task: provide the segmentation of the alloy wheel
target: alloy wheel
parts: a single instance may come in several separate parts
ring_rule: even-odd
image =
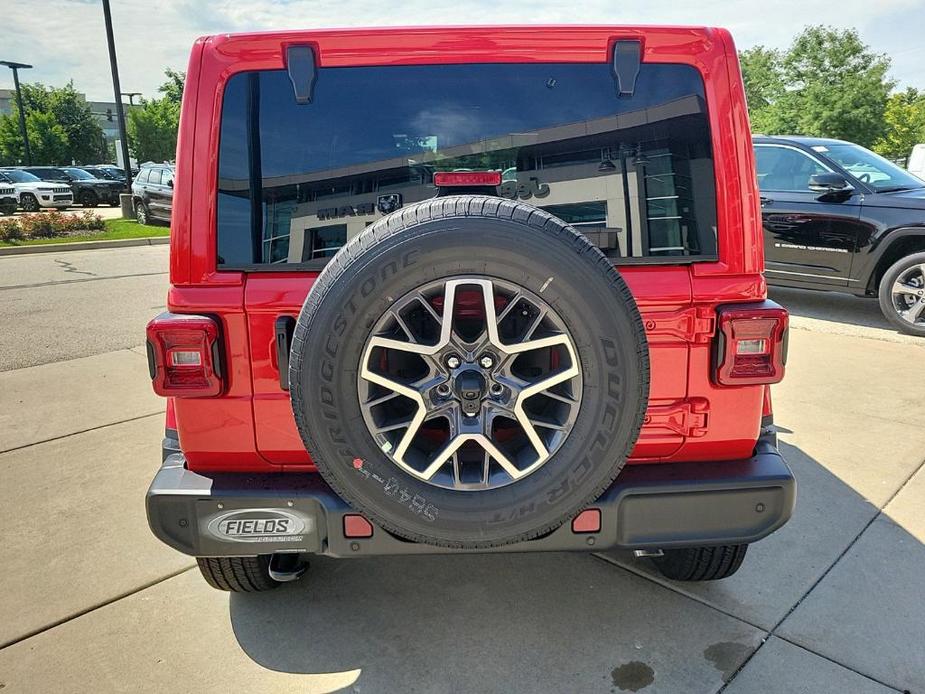
[[[921,327],[925,324],[925,263],[911,266],[902,272],[894,282],[891,291],[893,307],[899,317],[907,323]]]
[[[438,280],[417,288],[394,302],[374,326],[363,350],[358,375],[358,392],[364,420],[378,447],[395,465],[412,475],[438,487],[468,491],[492,489],[516,482],[543,466],[563,444],[573,427],[581,403],[582,375],[575,345],[561,316],[539,296],[511,282],[481,276]]]

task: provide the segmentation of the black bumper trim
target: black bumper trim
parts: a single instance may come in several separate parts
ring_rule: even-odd
[[[146,496],[148,523],[156,536],[167,544],[190,556],[250,556],[280,552],[306,552],[338,557],[440,553],[547,551],[623,549],[664,549],[680,547],[751,543],[768,535],[786,523],[792,514],[796,493],[796,480],[767,433],[759,442],[752,458],[737,461],[628,465],[615,482],[592,507],[601,510],[601,530],[596,533],[573,533],[569,522],[542,538],[486,550],[459,550],[405,541],[375,526],[372,538],[345,538],[343,517],[355,512],[329,488],[319,475],[288,473],[253,474],[225,473],[208,476],[187,470],[184,457],[172,440],[161,467]],[[288,518],[297,531],[286,537],[263,537],[256,541],[231,540],[216,531],[225,517],[238,516]]]

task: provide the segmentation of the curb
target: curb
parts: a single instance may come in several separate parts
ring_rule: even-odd
[[[150,237],[126,239],[87,241],[68,243],[6,247],[0,248],[0,256],[19,255],[27,254],[86,250],[169,244],[169,235],[160,237]]]

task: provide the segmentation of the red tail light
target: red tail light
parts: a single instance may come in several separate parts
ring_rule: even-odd
[[[188,397],[211,397],[220,394],[223,386],[220,353],[219,327],[215,320],[206,316],[163,313],[149,322],[146,330],[149,367],[154,391],[161,396]]]
[[[472,186],[500,186],[502,177],[500,171],[473,171],[471,172],[459,171],[457,172],[438,172],[434,174],[434,184],[439,187]]]
[[[717,309],[718,337],[716,347],[716,360],[715,379],[718,384],[728,386],[778,383],[783,379],[786,360],[788,325],[788,312],[773,301],[766,301],[761,303],[722,306]]]

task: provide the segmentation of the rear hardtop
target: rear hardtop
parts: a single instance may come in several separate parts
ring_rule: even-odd
[[[717,305],[763,300],[761,225],[745,99],[734,45],[728,31],[710,28],[593,26],[505,27],[428,27],[280,32],[204,37],[193,47],[182,111],[172,223],[170,311],[215,315],[222,324],[226,386],[220,398],[178,399],[172,405],[190,467],[253,470],[310,469],[311,463],[294,425],[277,348],[280,318],[297,316],[318,272],[340,245],[380,216],[436,192],[431,177],[436,170],[501,170],[500,195],[543,207],[580,229],[614,262],[631,287],[645,324],[651,364],[649,411],[632,459],[638,462],[748,457],[757,437],[766,386],[718,387],[711,377]],[[500,86],[524,90],[536,107],[526,115],[509,108],[511,127],[498,125],[505,111],[492,116],[488,130],[465,132],[466,124],[447,104],[464,103],[484,114]],[[443,72],[469,89],[426,112],[427,95],[441,95]],[[562,92],[558,105],[575,118],[559,122],[547,100]],[[400,110],[408,102],[431,130],[412,131],[416,121]],[[615,59],[615,49],[630,44],[629,58]],[[569,88],[594,99],[568,99]],[[337,146],[352,137],[363,146]],[[624,130],[633,137],[605,139]],[[552,114],[534,124],[531,114]]]

